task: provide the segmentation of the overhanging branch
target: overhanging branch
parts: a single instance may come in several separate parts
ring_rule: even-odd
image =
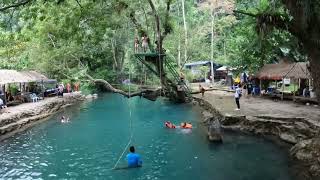
[[[8,9],[14,8],[25,5],[32,1],[33,0],[25,0],[17,3],[2,7],[0,7],[0,12],[3,11],[4,11]]]
[[[233,12],[236,14],[240,14],[247,15],[252,17],[256,17],[259,15],[251,13],[240,10],[234,10]]]
[[[160,89],[154,91],[150,90],[143,90],[138,92],[128,93],[122,90],[114,88],[110,83],[103,79],[95,79],[89,75],[88,74],[84,75],[92,82],[96,84],[100,84],[104,85],[104,88],[111,92],[120,94],[128,98],[134,97],[136,96],[140,96],[148,99],[153,101],[156,100],[156,99],[160,93],[158,92]]]
[[[79,1],[80,0],[75,0],[81,9],[83,8]]]
[[[241,10],[233,10],[234,13],[246,15],[254,18],[257,20],[256,27],[257,25],[257,30],[259,33],[263,31],[268,31],[272,28],[276,28],[281,30],[285,30],[290,32],[295,35],[296,35],[297,31],[298,30],[294,29],[292,23],[287,15],[278,13],[275,13],[263,12],[255,14]]]

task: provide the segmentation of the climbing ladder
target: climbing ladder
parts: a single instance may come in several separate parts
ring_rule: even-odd
[[[185,90],[187,96],[190,96],[191,95],[191,91],[189,87],[188,86],[185,81],[180,81],[180,76],[173,64],[172,64],[170,60],[169,62],[167,58],[164,62],[165,62],[165,65],[172,75],[173,75],[175,82],[182,82],[184,87],[186,88],[186,92]]]

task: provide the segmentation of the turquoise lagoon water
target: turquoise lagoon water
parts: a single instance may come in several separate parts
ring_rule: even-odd
[[[149,179],[204,180],[290,180],[288,162],[286,151],[263,139],[245,135],[229,133],[224,135],[224,144],[220,145],[208,143],[203,128],[198,122],[200,117],[191,105],[177,105],[161,100],[153,102],[137,97],[129,100],[118,95],[107,94],[95,101],[83,103],[66,109],[61,113],[56,115],[49,120],[16,135],[0,143],[0,179],[89,179],[142,180]],[[141,154],[144,163],[142,168],[119,170],[111,170],[129,140],[130,132],[129,124],[130,120],[133,122],[134,136],[132,144],[136,146],[137,152]],[[195,127],[192,131],[173,130],[164,128],[163,123],[167,120],[177,123],[185,120],[193,123]],[[67,124],[63,124],[58,121],[62,114],[69,116],[72,121]],[[118,167],[126,167],[125,159],[121,159]],[[130,108],[132,113],[131,120],[129,114]]]

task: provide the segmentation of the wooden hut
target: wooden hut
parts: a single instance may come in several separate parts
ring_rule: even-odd
[[[4,69],[0,70],[0,85],[2,93],[0,93],[0,98],[2,98],[6,104],[7,97],[6,96],[6,89],[10,89],[9,88],[11,83],[12,84],[18,84],[19,86],[20,93],[28,91],[26,89],[26,85],[29,83],[34,82],[34,83],[38,82],[42,82],[42,83],[49,80],[46,76],[42,74],[35,71],[25,71],[19,72],[15,70],[2,70]]]
[[[312,83],[312,82],[310,73],[307,62],[299,62],[293,63],[284,60],[277,64],[267,64],[262,67],[260,71],[256,74],[256,79],[257,77],[260,81],[260,88],[261,90],[263,80],[264,81],[282,81],[282,87],[283,88],[284,88],[284,84],[288,84],[292,83],[294,84],[298,84],[298,87],[293,91],[300,89],[300,90],[304,88],[306,83],[308,83],[310,87]],[[281,97],[283,100],[284,95],[286,92],[282,89],[281,93]],[[293,97],[297,94],[293,93]]]

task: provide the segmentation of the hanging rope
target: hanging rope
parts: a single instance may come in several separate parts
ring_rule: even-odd
[[[129,128],[130,132],[130,136],[129,140],[124,149],[122,153],[116,162],[113,168],[111,169],[114,170],[117,168],[117,167],[120,161],[123,157],[125,153],[128,149],[132,141],[134,133],[133,132],[133,128],[132,113],[130,99],[129,100],[128,98],[129,113],[129,117],[130,123]],[[131,65],[129,60],[129,98],[131,97]]]
[[[160,48],[162,48],[161,41],[161,33],[157,36],[159,36],[157,40],[159,42],[157,43],[158,49],[158,58],[159,64],[158,62],[159,66],[159,76],[161,88],[160,91],[160,98],[162,95],[162,91],[163,93],[162,88],[163,90],[162,77],[162,66],[163,68],[162,64],[163,65],[161,61],[161,53],[162,49]],[[160,24],[160,20],[159,18],[159,22]]]

